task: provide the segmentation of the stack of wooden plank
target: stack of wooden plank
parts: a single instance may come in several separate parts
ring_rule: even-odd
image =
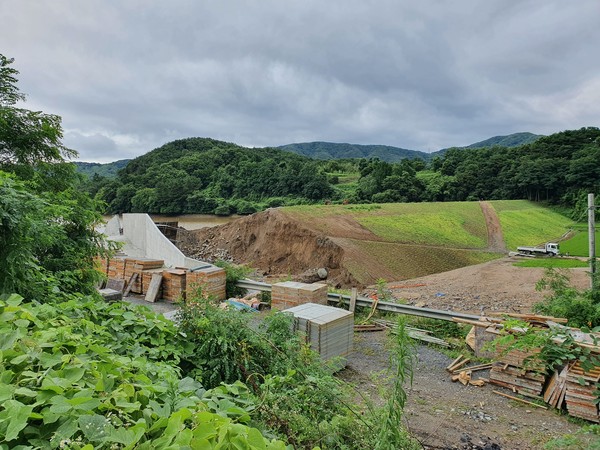
[[[108,262],[108,269],[107,274],[108,278],[121,279],[125,279],[125,274],[124,276],[125,268],[125,257],[112,257]]]
[[[203,295],[207,296],[211,296],[219,300],[226,300],[226,274],[224,269],[214,266],[208,266],[195,270],[191,270],[186,273],[186,280],[185,284],[186,294],[186,298],[191,298],[197,295],[198,289],[201,289]]]
[[[597,388],[596,383],[600,382],[600,367],[595,367],[589,370],[584,369],[579,361],[569,367],[566,376],[566,391],[565,400],[568,411],[570,415],[582,418],[593,422],[600,423],[600,415],[598,406],[595,402],[597,401],[598,397],[596,393]]]
[[[143,271],[160,268],[164,267],[164,260],[145,258],[125,258],[124,279],[128,281],[131,280],[132,285],[130,287],[130,291],[134,293],[140,294],[144,294],[143,281]],[[137,276],[132,278],[135,273]]]
[[[494,363],[490,372],[490,382],[510,389],[514,392],[524,395],[536,397],[541,396],[545,381],[545,373],[543,363],[535,358],[536,353],[540,350],[525,351],[519,350],[513,350],[501,356]]]
[[[544,392],[544,401],[556,409],[561,409],[563,404],[566,392],[566,381],[568,369],[568,365],[563,368],[554,372],[549,379]]]
[[[162,298],[168,301],[173,302],[185,297],[186,279],[186,270],[180,269],[169,269],[162,272],[163,277],[162,284]]]
[[[290,281],[286,282],[277,283],[272,286],[271,303],[272,308],[276,309],[283,310],[307,303],[311,303],[327,305],[327,285],[318,283],[310,284]]]

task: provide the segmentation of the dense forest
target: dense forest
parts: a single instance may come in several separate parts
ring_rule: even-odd
[[[378,158],[359,158],[335,160],[315,160],[278,149],[266,148],[251,149],[207,138],[192,138],[174,141],[133,160],[112,179],[96,175],[86,182],[86,188],[99,199],[107,203],[109,212],[141,212],[171,214],[190,213],[247,214],[269,207],[307,203],[366,203],[444,201],[464,201],[484,199],[525,199],[563,205],[572,208],[584,197],[583,193],[600,191],[600,130],[594,126],[575,130],[570,130],[543,137],[527,134],[521,138],[534,141],[517,147],[501,146],[474,148],[451,148],[435,155],[431,159],[407,158],[391,163]]]
[[[249,214],[261,208],[292,203],[313,202],[335,197],[335,192],[318,162],[292,153],[270,148],[254,149],[243,148],[234,144],[203,138],[189,138],[169,143],[133,160],[112,180],[95,177],[90,180],[91,191],[108,204],[110,212],[144,212],[168,214],[188,213]]]
[[[457,201],[487,199],[526,199],[534,201],[544,201],[555,204],[573,205],[581,196],[581,192],[598,192],[600,188],[600,130],[594,126],[577,130],[565,131],[541,138],[530,144],[512,148],[495,146],[487,148],[467,149],[451,148],[442,156],[434,157],[427,165],[417,160],[406,160],[396,165],[376,160],[358,163],[360,176],[354,201],[388,202],[393,201]]]

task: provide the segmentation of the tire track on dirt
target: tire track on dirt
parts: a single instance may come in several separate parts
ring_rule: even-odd
[[[488,238],[488,249],[493,252],[506,252],[507,250],[504,240],[500,220],[493,206],[487,201],[480,201],[479,204],[485,219]]]

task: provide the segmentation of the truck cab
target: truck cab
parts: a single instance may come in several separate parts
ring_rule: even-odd
[[[555,255],[558,255],[559,253],[559,244],[557,243],[546,243],[545,247],[546,253],[551,253]]]

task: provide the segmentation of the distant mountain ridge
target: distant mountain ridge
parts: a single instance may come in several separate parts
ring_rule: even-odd
[[[470,145],[464,148],[479,148],[495,146],[510,147],[516,147],[534,142],[544,135],[538,135],[528,132],[522,132],[504,136],[496,136]]]
[[[431,153],[385,145],[368,145],[314,141],[316,142],[294,143],[280,146],[276,148],[312,158],[322,160],[356,158],[376,158],[388,162],[397,162],[403,159],[419,159],[429,160],[435,156],[441,156],[446,152],[447,148]],[[495,146],[515,147],[533,142],[544,136],[526,132],[521,132],[503,136],[497,136],[463,147],[455,147],[459,148],[472,149]],[[115,177],[118,170],[122,169],[129,163],[130,159],[124,159],[115,162],[103,164],[99,163],[75,162],[78,172],[91,177],[95,174],[110,178]]]
[[[361,158],[377,158],[389,162],[397,162],[403,159],[412,159],[419,158],[428,160],[431,154],[425,152],[384,145],[365,145],[342,143],[335,143],[319,141],[315,142],[286,144],[277,148],[288,151],[312,158],[325,160],[336,159]]]
[[[300,154],[311,158],[328,160],[333,159],[358,158],[376,158],[388,162],[397,162],[403,159],[413,159],[417,158],[429,160],[435,156],[442,156],[448,148],[431,153],[415,150],[411,150],[398,147],[382,145],[365,145],[341,143],[318,142],[286,144],[277,148]],[[521,132],[503,136],[497,136],[463,147],[453,147],[471,149],[496,146],[507,147],[516,147],[533,142],[544,136],[526,132]]]
[[[124,159],[109,163],[94,163],[74,161],[77,168],[77,172],[85,175],[91,178],[96,174],[104,177],[111,178],[115,177],[118,171],[123,168],[129,163],[130,159]]]

